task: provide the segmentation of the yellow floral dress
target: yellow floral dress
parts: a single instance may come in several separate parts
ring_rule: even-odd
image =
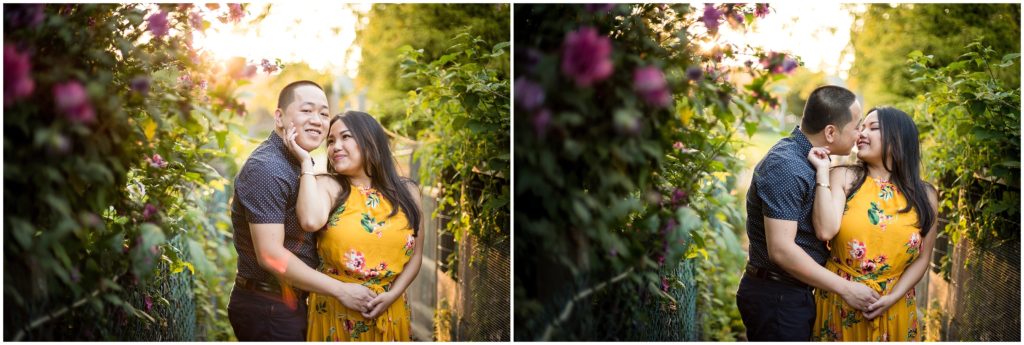
[[[318,247],[321,263],[318,271],[344,282],[361,284],[379,294],[389,290],[394,280],[401,272],[413,253],[415,238],[404,214],[400,212],[388,219],[393,206],[375,189],[362,189],[353,185],[348,200],[331,213],[326,229],[319,232]],[[311,293],[308,300],[309,305],[307,341],[410,341],[411,327],[410,307],[404,294],[375,320],[364,319],[360,312],[348,309],[332,296]]]
[[[848,280],[865,284],[884,296],[890,293],[906,268],[920,255],[921,243],[916,213],[912,210],[907,213],[896,213],[906,206],[906,200],[891,182],[876,180],[868,176],[860,189],[847,200],[838,234],[831,241],[831,257],[826,265],[827,269]],[[920,341],[920,325],[916,305],[916,291],[912,288],[900,301],[892,305],[886,312],[872,320],[864,319],[863,313],[847,305],[839,295],[819,289],[815,292],[816,308],[816,318],[813,330],[814,339],[820,341]]]

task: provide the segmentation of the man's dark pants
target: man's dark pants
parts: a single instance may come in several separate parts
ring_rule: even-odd
[[[800,287],[776,281],[762,279],[748,275],[743,275],[737,294],[737,304],[744,324],[747,330],[748,341],[810,341],[816,311],[814,298],[810,289],[806,287]]]
[[[239,341],[305,341],[307,326],[307,307],[304,297],[298,301],[294,310],[283,302],[282,298],[266,292],[243,289],[236,287],[232,292],[228,308],[229,321]]]

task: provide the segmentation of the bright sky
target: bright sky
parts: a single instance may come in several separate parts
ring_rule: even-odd
[[[272,61],[278,57],[286,64],[296,62],[306,62],[313,68],[321,71],[336,70],[354,78],[358,69],[360,53],[358,46],[354,46],[350,53],[346,53],[356,38],[356,17],[352,9],[364,13],[370,9],[370,4],[353,4],[318,2],[314,5],[297,3],[253,3],[246,8],[247,13],[241,24],[223,23],[210,17],[211,26],[204,34],[196,33],[194,39],[195,46],[212,52],[216,58],[222,61],[232,57],[240,56],[257,63],[265,58]],[[246,25],[250,20],[264,12],[267,6],[272,6],[268,15],[256,25]]]
[[[782,3],[771,3],[771,13],[764,18],[756,21],[753,29],[745,33],[733,31],[727,23],[719,27],[720,38],[726,42],[744,43],[774,51],[790,52],[800,57],[804,63],[804,67],[812,71],[823,71],[827,74],[846,79],[852,63],[852,54],[843,55],[850,39],[850,28],[854,20],[852,15],[838,3],[826,2],[786,2]],[[702,8],[704,4],[694,4]]]

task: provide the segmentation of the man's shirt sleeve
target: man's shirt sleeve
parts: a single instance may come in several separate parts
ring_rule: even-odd
[[[755,173],[759,175],[754,180],[757,185],[757,193],[761,200],[762,213],[765,217],[782,220],[800,221],[804,204],[806,199],[806,181],[789,169],[785,169],[785,164],[767,164]]]
[[[236,182],[236,198],[246,210],[247,222],[255,224],[281,224],[285,222],[287,206],[287,198],[291,191],[285,176],[265,165],[257,162],[241,172]]]

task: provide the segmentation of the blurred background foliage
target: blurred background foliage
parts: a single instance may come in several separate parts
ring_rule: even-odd
[[[369,62],[360,65],[357,83],[365,86],[366,97],[373,104],[369,110],[387,127],[407,133],[413,133],[430,125],[425,118],[414,121],[407,121],[406,102],[408,92],[430,83],[422,78],[403,77],[407,72],[402,72],[400,64],[403,59],[398,53],[400,48],[407,45],[416,50],[422,50],[421,61],[433,61],[452,52],[452,38],[462,33],[492,44],[509,41],[509,4],[375,4],[364,16],[372,19],[358,31],[357,42],[361,47],[363,61]],[[482,61],[484,69],[498,72],[500,79],[508,79],[509,58]]]
[[[854,63],[850,73],[850,87],[857,90],[866,101],[865,109],[880,105],[899,105],[902,101],[914,100],[929,89],[930,84],[913,83],[911,73],[906,67],[905,61],[908,54],[916,50],[933,56],[933,66],[945,66],[958,60],[968,44],[977,41],[997,52],[1006,53],[1020,52],[1020,6],[1016,4],[867,4],[864,11],[854,11],[856,21],[851,29],[851,44],[854,55]],[[993,70],[995,79],[1007,85],[1020,85],[1020,68],[1018,64],[1009,68]]]

